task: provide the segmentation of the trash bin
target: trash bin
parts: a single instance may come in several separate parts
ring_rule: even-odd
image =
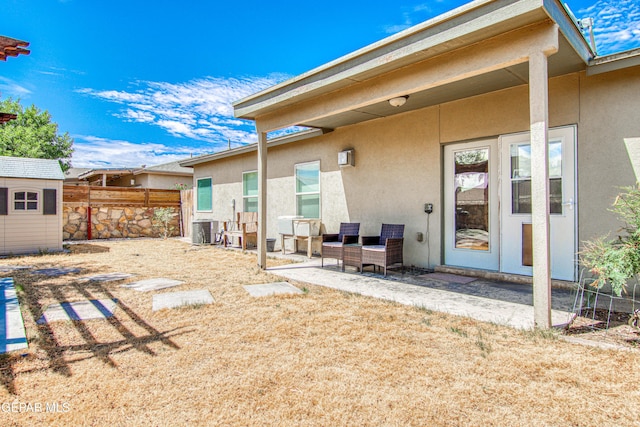
[[[274,238],[267,238],[266,241],[266,248],[267,252],[273,252],[275,249],[275,245],[276,239]]]

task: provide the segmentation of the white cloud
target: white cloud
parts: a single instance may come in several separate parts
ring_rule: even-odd
[[[409,8],[403,8],[402,17],[402,24],[391,24],[384,26],[383,31],[388,34],[394,34],[426,20],[432,18],[451,7],[442,0],[438,0],[427,3],[419,4]]]
[[[94,136],[74,135],[74,151],[72,165],[76,167],[100,168],[105,167],[128,167],[132,168],[144,165],[150,166],[187,158],[191,155],[203,154],[188,147],[171,147],[155,143],[149,143],[137,144],[121,140],[112,140]]]
[[[640,47],[640,3],[636,0],[598,0],[593,5],[579,10],[575,13],[578,19],[590,17],[594,19],[594,35],[598,52],[600,55],[613,53],[634,48]]]
[[[17,98],[31,94],[31,90],[28,89],[18,84],[14,81],[10,79],[0,76],[0,92],[3,97],[12,97]]]
[[[136,89],[130,91],[122,90],[100,90],[89,88],[77,90],[80,93],[123,106],[113,115],[126,121],[143,123],[160,127],[173,136],[192,139],[212,143],[211,149],[226,147],[230,139],[234,145],[250,143],[256,140],[253,122],[233,118],[232,102],[246,97],[286,79],[287,75],[276,74],[265,77],[229,78],[206,77],[182,83],[155,82],[145,81],[135,82]]]
[[[595,0],[591,6],[578,9],[572,7],[573,0],[562,0],[570,6],[578,19],[590,17],[594,19],[594,34],[599,55],[604,55],[640,47],[640,0]],[[394,34],[435,16],[445,11],[442,7],[449,7],[441,0],[420,4],[410,8],[405,8],[398,23],[390,24],[384,27],[384,31],[388,34]],[[585,34],[587,40],[589,35]]]

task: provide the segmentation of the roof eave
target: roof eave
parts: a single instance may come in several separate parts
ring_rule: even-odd
[[[240,155],[257,151],[257,143],[252,143],[252,144],[216,153],[199,156],[180,163],[180,166],[187,167],[193,167],[201,164],[226,158]],[[328,130],[318,129],[312,129],[278,137],[268,141],[267,145],[269,148],[319,136],[329,131]]]
[[[367,75],[371,77],[372,73],[383,74],[390,64],[411,61],[419,61],[425,58],[424,54],[436,49],[439,51],[457,49],[456,41],[474,34],[480,34],[491,28],[508,30],[526,17],[537,16],[547,16],[557,23],[561,32],[586,65],[593,55],[590,48],[574,22],[558,0],[477,0],[415,26],[279,84],[233,103],[235,117],[254,120],[259,116],[285,105],[310,97],[319,96],[335,90],[338,82],[359,81],[359,76]],[[465,19],[465,25],[450,25],[452,19]],[[416,40],[408,40],[410,36]],[[381,55],[383,48],[386,53]]]
[[[128,174],[132,173],[132,169],[115,169],[111,170],[101,169],[94,169],[81,174],[76,178],[80,180],[82,179],[86,179],[90,178],[94,176],[105,175],[117,175]]]
[[[590,61],[587,71],[587,75],[595,75],[607,72],[619,70],[640,65],[640,48],[637,48],[601,57],[597,57]]]
[[[137,170],[133,171],[133,175],[149,174],[152,175],[161,175],[182,176],[188,176],[192,175],[192,171],[186,171],[182,172],[178,171],[158,171],[154,170],[140,169],[141,170]]]

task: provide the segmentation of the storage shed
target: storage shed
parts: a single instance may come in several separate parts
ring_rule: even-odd
[[[62,195],[64,175],[57,160],[8,157],[0,157],[0,255],[21,254],[43,251],[62,251]]]

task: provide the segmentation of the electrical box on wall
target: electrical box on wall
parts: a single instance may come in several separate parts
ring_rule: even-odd
[[[347,149],[349,150],[344,150],[338,153],[338,165],[341,166],[355,166],[354,155],[354,150],[352,149]]]

